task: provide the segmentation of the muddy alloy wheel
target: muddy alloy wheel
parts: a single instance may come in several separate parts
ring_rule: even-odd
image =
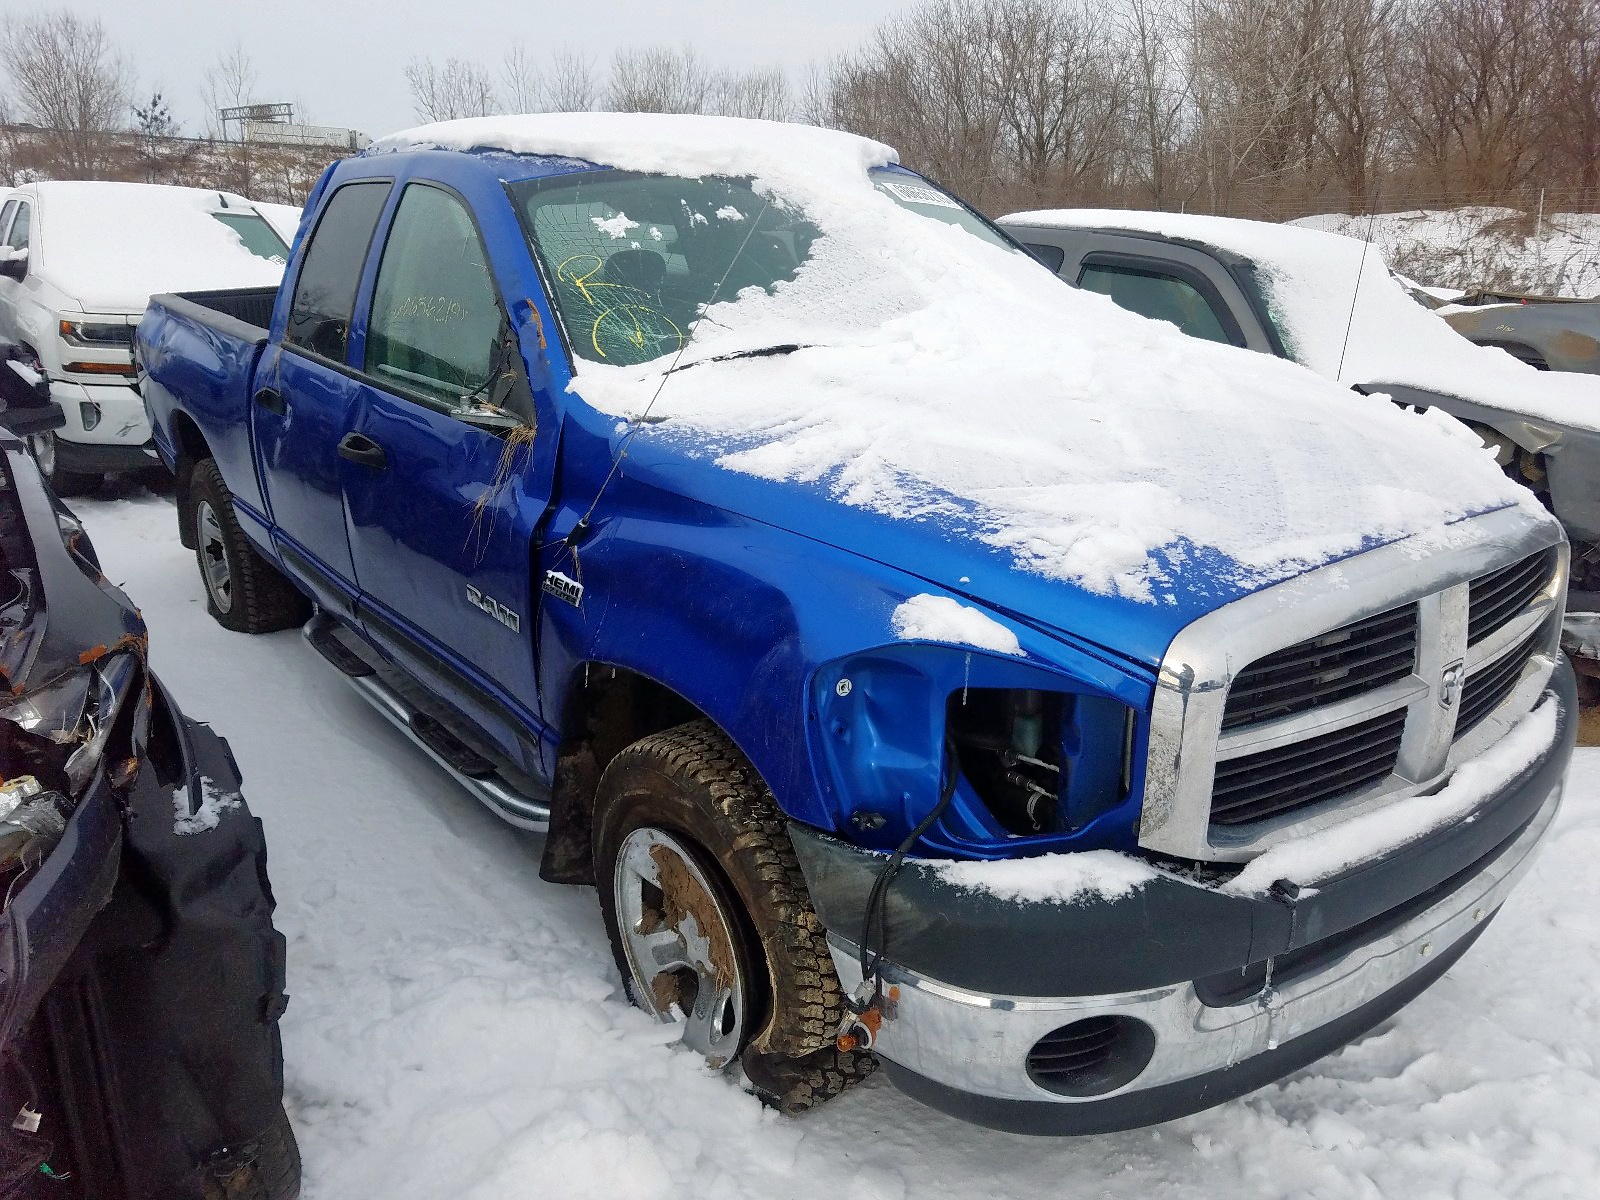
[[[683,1022],[683,1041],[716,1068],[728,1064],[740,1050],[749,1012],[750,978],[734,918],[688,846],[663,830],[647,826],[633,830],[622,843],[613,877],[614,898],[624,950],[631,972],[631,991],[638,1004],[664,1022]]]
[[[833,1043],[844,1009],[824,930],[811,905],[782,814],[757,773],[728,737],[703,719],[641,739],[621,751],[606,768],[598,787],[593,825],[594,861],[602,912],[619,970],[634,1003],[662,1020],[681,1022],[685,1041],[719,1068],[736,1057],[746,1077],[767,1102],[792,1115],[815,1106],[871,1073],[877,1062],[868,1052],[840,1052]]]

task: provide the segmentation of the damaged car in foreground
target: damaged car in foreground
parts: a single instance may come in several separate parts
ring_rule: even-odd
[[[136,607],[104,577],[82,526],[45,486],[23,442],[0,431],[0,896],[0,1197],[71,1196],[108,1200],[287,1200],[299,1193],[298,1151],[282,1105],[282,1062],[277,1020],[284,1006],[284,941],[274,928],[261,825],[246,808],[231,751],[219,735],[185,717],[146,663],[147,629]]]

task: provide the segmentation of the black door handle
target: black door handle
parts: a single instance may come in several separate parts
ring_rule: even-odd
[[[255,402],[264,408],[280,416],[286,414],[287,402],[281,393],[271,387],[263,387],[256,392],[254,396]]]
[[[339,456],[347,460],[372,469],[379,470],[387,468],[387,456],[382,446],[365,435],[358,432],[352,432],[345,435],[338,445],[337,449]]]

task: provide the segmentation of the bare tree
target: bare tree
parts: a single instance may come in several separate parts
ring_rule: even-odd
[[[428,58],[413,58],[405,68],[405,75],[412,95],[414,108],[419,119],[430,122],[489,115],[501,108],[489,70],[472,60],[451,57],[441,65]]]
[[[10,105],[20,117],[45,130],[44,143],[53,173],[92,178],[104,171],[110,160],[113,145],[107,134],[127,128],[132,87],[130,67],[97,18],[82,18],[70,12],[42,12],[7,18],[0,30],[0,60],[10,81]]]
[[[1193,189],[1183,189],[1179,175],[1185,155],[1189,117],[1190,83],[1176,11],[1168,0],[1128,0],[1121,13],[1119,34],[1130,68],[1130,107],[1126,164],[1130,178],[1138,184],[1151,208],[1163,209],[1191,198]]]
[[[699,114],[709,111],[717,86],[717,79],[689,46],[678,49],[662,46],[622,48],[613,55],[606,99],[608,107],[617,111]]]
[[[716,79],[712,108],[723,115],[773,120],[789,120],[794,113],[794,101],[787,77],[780,67],[754,68],[745,72],[723,72]]]
[[[502,95],[507,109],[517,113],[533,113],[544,108],[544,88],[540,73],[531,55],[521,43],[516,43],[507,51],[502,61],[501,72]]]
[[[226,138],[227,132],[221,115],[224,109],[240,107],[257,102],[258,77],[253,61],[241,40],[236,38],[204,75],[201,91],[207,114],[209,132],[212,137]]]
[[[552,112],[575,111],[586,111],[595,107],[600,95],[600,87],[595,77],[593,61],[582,52],[568,48],[561,48],[552,52],[550,68],[545,80],[543,102],[545,109]]]

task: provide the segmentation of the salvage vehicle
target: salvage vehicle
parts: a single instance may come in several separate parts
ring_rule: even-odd
[[[194,550],[209,612],[230,630],[292,628],[465,788],[512,824],[545,832],[544,877],[594,884],[626,993],[715,1067],[737,1062],[754,1090],[788,1113],[825,1101],[880,1062],[909,1094],[975,1121],[1028,1132],[1081,1133],[1138,1126],[1218,1103],[1294,1071],[1384,1019],[1446,970],[1496,913],[1557,811],[1573,734],[1573,675],[1557,652],[1568,559],[1560,527],[1456,422],[1345,393],[1292,364],[1204,345],[1067,288],[963,202],[899,164],[889,146],[834,131],[726,118],[574,114],[446,122],[388,137],[319,180],[282,288],[156,296],[135,349],[157,446],[177,477],[179,537]]]
[[[1208,216],[1112,210],[1051,210],[1012,214],[998,222],[1071,284],[1106,295],[1126,309],[1175,324],[1188,335],[1291,359],[1357,392],[1387,395],[1400,405],[1438,409],[1462,420],[1492,448],[1506,473],[1538,494],[1564,525],[1573,551],[1567,647],[1600,673],[1600,381],[1535,374],[1525,354],[1509,356],[1468,345],[1440,315],[1425,311],[1387,267],[1378,248],[1353,237],[1295,226]]]
[[[1510,296],[1473,293],[1440,310],[1439,315],[1460,334],[1476,344],[1501,349],[1536,369],[1600,374],[1600,301],[1527,296]]]
[[[0,341],[21,347],[61,408],[67,423],[47,435],[43,463],[56,493],[68,496],[88,489],[104,475],[159,467],[131,362],[132,335],[151,294],[175,289],[277,284],[288,255],[287,244],[249,201],[228,193],[163,185],[107,182],[39,182],[16,188],[0,205]]]
[[[0,1197],[77,1196],[108,1200],[288,1200],[299,1193],[298,1150],[282,1104],[282,1061],[277,1019],[284,1006],[284,939],[274,930],[262,828],[246,807],[232,753],[220,736],[185,716],[146,663],[147,632],[136,608],[101,573],[93,547],[79,522],[45,486],[24,443],[0,431],[0,896]]]

